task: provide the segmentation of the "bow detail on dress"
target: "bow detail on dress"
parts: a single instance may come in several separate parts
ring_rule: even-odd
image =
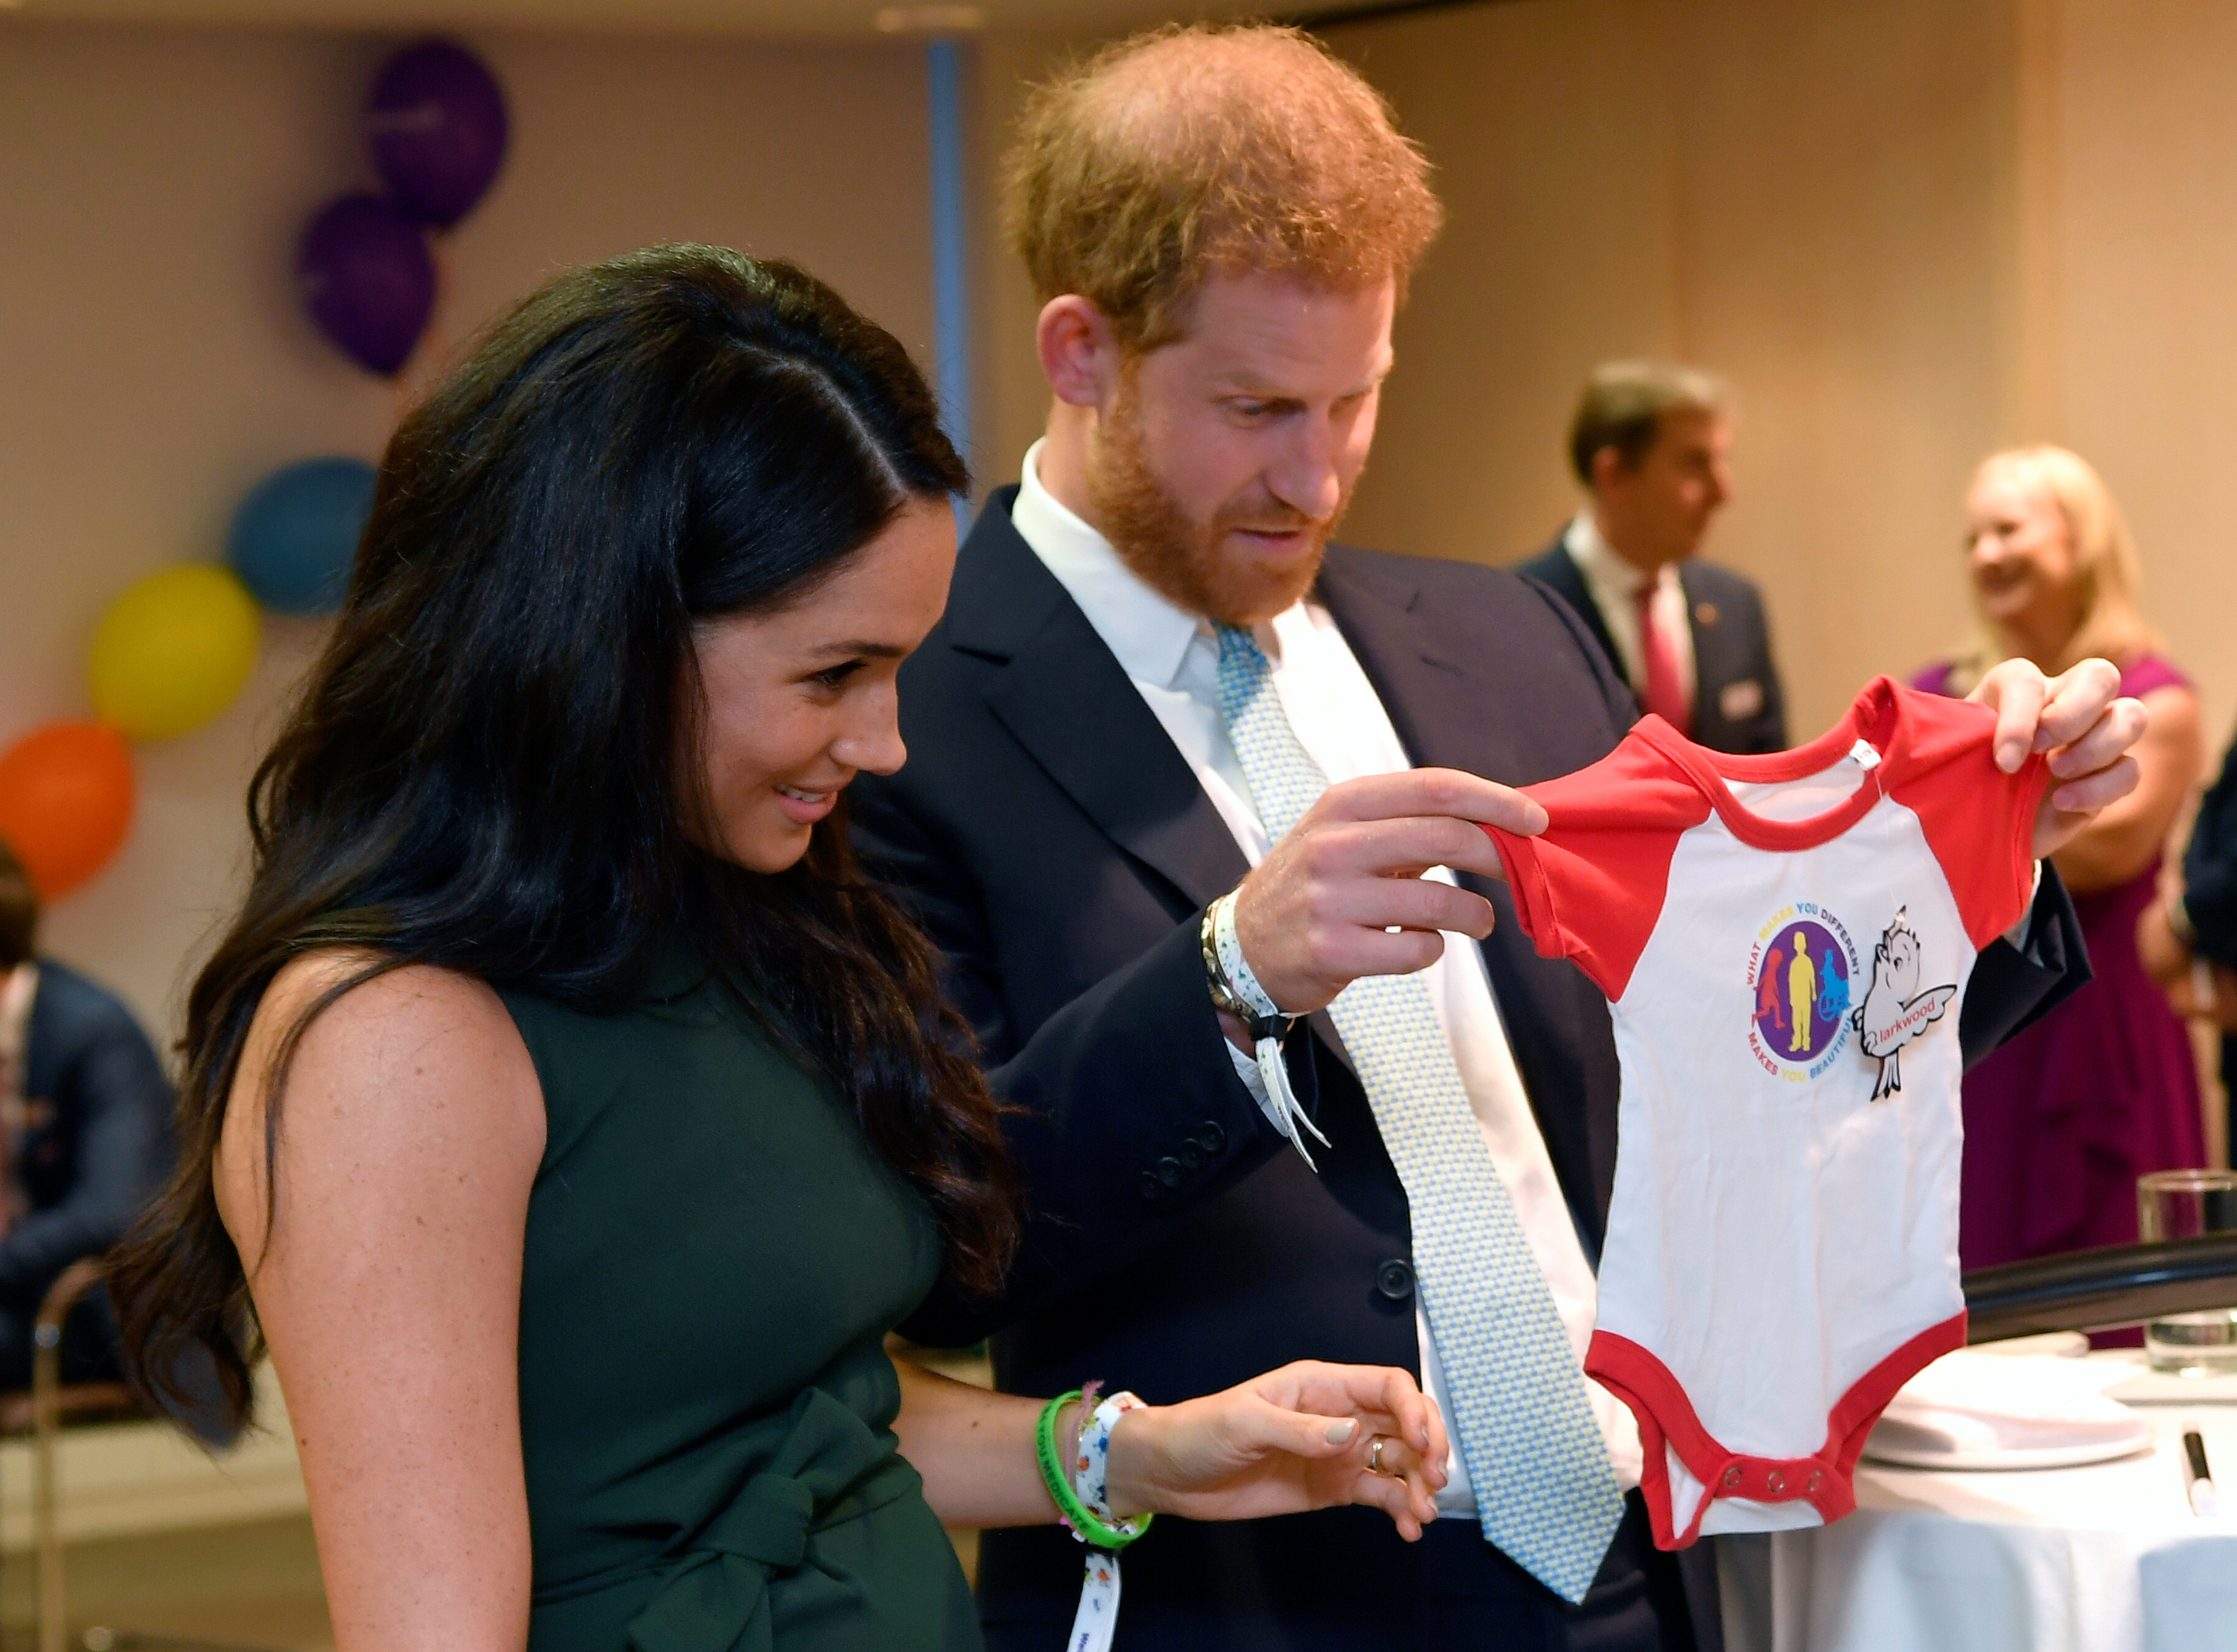
[[[729,1504],[686,1543],[665,1570],[660,1590],[628,1626],[630,1652],[771,1652],[774,1642],[772,1580],[808,1563],[816,1531],[905,1496],[920,1483],[918,1474],[850,1410],[821,1389],[805,1389],[791,1408],[791,1431],[764,1465],[751,1475]]]

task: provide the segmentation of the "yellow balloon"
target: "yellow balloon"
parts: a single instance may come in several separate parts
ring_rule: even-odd
[[[228,569],[212,564],[184,564],[158,570],[133,583],[113,602],[96,628],[89,662],[92,697],[97,715],[138,741],[158,740],[183,734],[218,716],[240,693],[254,668],[261,638],[261,612],[248,590]]]

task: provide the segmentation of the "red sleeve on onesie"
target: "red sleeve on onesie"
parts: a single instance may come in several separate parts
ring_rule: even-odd
[[[1708,817],[1711,806],[1699,790],[1653,746],[1633,735],[1602,760],[1576,773],[1521,789],[1547,809],[1549,826],[1541,835],[1523,838],[1486,825],[1504,866],[1523,928],[1542,956],[1573,958],[1612,1002],[1619,1000],[1660,914],[1673,858],[1680,836]]]
[[[2032,754],[2016,774],[2005,775],[1994,764],[1992,738],[1996,715],[1988,707],[1900,688],[1907,729],[1906,760],[1888,785],[1889,795],[1914,813],[1957,903],[1971,944],[1978,951],[2012,927],[2029,908],[2034,888],[2033,826],[2041,800],[2052,780],[2044,756]]]

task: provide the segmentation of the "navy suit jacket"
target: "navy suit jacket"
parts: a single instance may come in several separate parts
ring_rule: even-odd
[[[63,965],[42,958],[25,1051],[26,1132],[18,1145],[20,1176],[31,1209],[0,1239],[0,1305],[29,1313],[65,1267],[114,1247],[170,1173],[174,1163],[173,1095],[154,1048],[122,999]]]
[[[1713,750],[1743,754],[1772,753],[1788,748],[1783,688],[1772,654],[1768,627],[1759,592],[1752,581],[1732,570],[1694,558],[1679,564],[1695,659],[1697,685],[1692,740]],[[1615,644],[1580,573],[1559,537],[1551,546],[1515,569],[1554,589],[1581,620],[1618,676],[1624,675]]]
[[[1312,1173],[1274,1132],[1236,1073],[1208,998],[1198,948],[1200,913],[1246,872],[1245,859],[1184,760],[1080,610],[1009,524],[1010,490],[993,497],[961,550],[947,615],[901,670],[901,721],[910,758],[893,777],[861,776],[848,793],[858,846],[930,928],[998,1092],[1015,1106],[1007,1135],[1028,1193],[1027,1245],[1002,1300],[973,1303],[942,1288],[903,1330],[923,1342],[955,1344],[992,1332],[997,1381],[1012,1392],[1054,1394],[1096,1377],[1160,1403],[1223,1388],[1294,1359],[1377,1363],[1418,1372],[1407,1201],[1357,1082],[1325,1031],[1293,1033],[1286,1053],[1301,1096],[1331,1142]],[[1415,760],[1523,786],[1587,767],[1611,750],[1637,714],[1628,693],[1575,616],[1546,589],[1504,569],[1330,548],[1317,589]],[[1167,1520],[1127,1557],[1122,1649],[1330,1648],[1412,1644],[1428,1613],[1472,1647],[1514,1645],[1511,1586],[1490,1572],[1508,1563],[1479,1540],[1443,1552],[1489,1557],[1427,1568],[1377,1511],[1343,1509],[1229,1526]],[[1503,884],[1468,879],[1498,914],[1483,952],[1519,1069],[1577,1229],[1597,1257],[1614,1165],[1618,1070],[1606,1000],[1570,963],[1541,958],[1521,932]],[[1059,1528],[988,1532],[981,1542],[980,1603],[993,1644],[1058,1644],[1078,1598],[1079,1550]],[[2062,892],[2047,873],[2029,958],[2000,944],[1983,956],[1960,1027],[1967,1048],[1985,1050],[2056,995],[2077,935]],[[1714,1577],[1699,1547],[1686,1555],[1695,1621],[1713,1634]]]

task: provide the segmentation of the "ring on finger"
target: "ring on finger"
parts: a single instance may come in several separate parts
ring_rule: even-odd
[[[1367,1454],[1366,1469],[1368,1472],[1386,1478],[1401,1478],[1396,1471],[1383,1467],[1382,1461],[1384,1446],[1389,1443],[1388,1437],[1378,1435],[1371,1439]]]

